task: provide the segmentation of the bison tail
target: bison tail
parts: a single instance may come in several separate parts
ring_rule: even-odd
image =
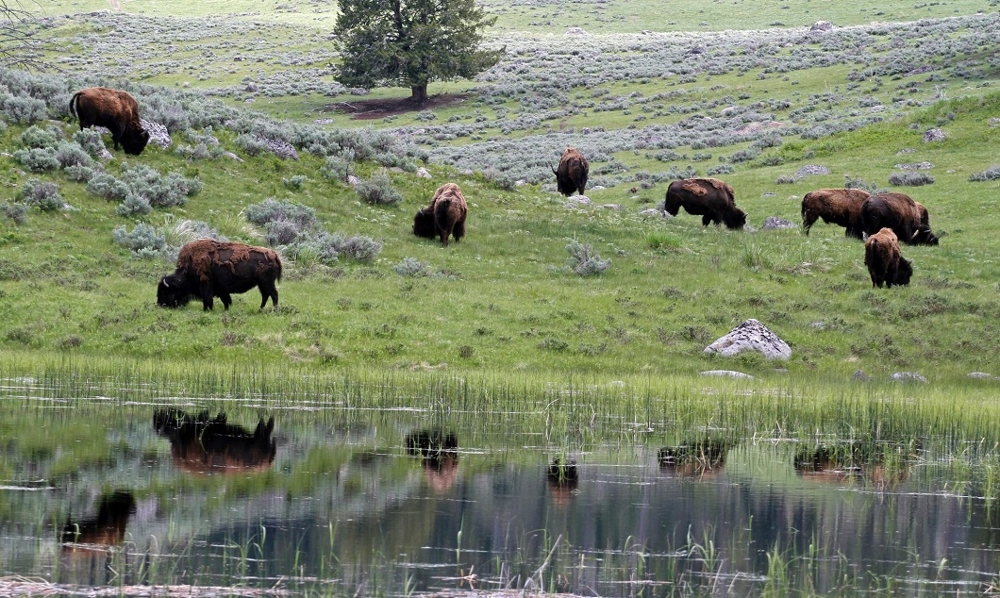
[[[82,92],[76,92],[72,97],[69,103],[69,112],[73,117],[77,117],[77,112],[76,108],[78,101],[78,99]]]
[[[280,258],[276,257],[275,262],[276,260],[276,266],[275,270],[276,274],[275,280],[280,281],[282,277],[282,264]]]

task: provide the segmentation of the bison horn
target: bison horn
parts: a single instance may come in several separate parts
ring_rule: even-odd
[[[164,286],[165,287],[169,287],[169,285],[165,278],[164,280],[163,278],[162,282]]]

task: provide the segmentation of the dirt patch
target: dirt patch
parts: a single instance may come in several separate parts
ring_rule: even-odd
[[[461,104],[469,97],[464,94],[440,94],[428,97],[427,101],[422,104],[413,103],[410,98],[375,99],[333,103],[324,107],[324,111],[350,114],[352,119],[361,120],[367,120],[381,118],[388,116],[457,105]]]

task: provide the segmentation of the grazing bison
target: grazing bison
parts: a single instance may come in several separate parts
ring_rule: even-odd
[[[106,127],[111,131],[115,150],[121,145],[127,154],[140,155],[150,139],[150,134],[141,126],[138,104],[131,95],[123,91],[99,87],[85,89],[74,94],[69,103],[69,110],[74,117],[78,117],[81,130],[95,125]]]
[[[202,298],[203,310],[212,310],[214,306],[213,297],[220,297],[227,311],[232,303],[231,294],[243,293],[258,286],[262,297],[261,310],[266,305],[268,298],[272,299],[273,307],[278,307],[278,294],[275,284],[281,278],[282,264],[277,254],[270,249],[232,242],[218,242],[207,238],[188,243],[180,250],[175,273],[162,278],[158,286],[157,301],[159,306],[174,308],[186,305],[193,295]]]
[[[820,218],[826,223],[830,223],[845,227],[845,235],[862,239],[864,233],[860,216],[862,203],[870,196],[869,192],[859,189],[819,189],[808,193],[804,196],[801,207],[804,232],[808,235],[813,224]]]
[[[270,469],[276,455],[276,443],[272,436],[275,421],[271,417],[266,423],[261,418],[252,433],[241,426],[227,423],[226,415],[222,413],[212,420],[206,410],[194,417],[178,409],[165,409],[154,412],[154,428],[158,435],[165,437],[170,441],[172,461],[177,468],[190,473],[206,474],[211,473],[238,473],[252,471],[264,471]]]
[[[665,199],[665,210],[672,216],[676,216],[682,206],[691,215],[702,215],[702,222],[706,227],[711,221],[717,225],[721,222],[731,229],[742,229],[746,222],[746,213],[735,205],[734,192],[732,187],[723,181],[711,178],[687,178],[674,181],[669,185]]]
[[[465,222],[468,210],[466,201],[458,185],[453,183],[446,183],[437,189],[433,198],[428,206],[419,210],[414,217],[413,233],[418,236],[426,238],[434,238],[438,235],[443,246],[447,246],[449,236],[453,235],[456,243],[465,235]]]
[[[869,236],[865,243],[865,263],[869,271],[873,286],[880,288],[885,284],[889,289],[894,285],[908,285],[913,272],[911,263],[901,256],[897,235],[890,228],[885,227],[878,232]]]
[[[861,219],[864,232],[869,235],[873,235],[885,227],[891,228],[900,241],[910,244],[919,244],[938,245],[939,239],[932,232],[929,225],[929,216],[925,207],[905,194],[890,192],[870,196],[861,205]]]
[[[557,167],[552,169],[556,176],[558,192],[566,196],[570,196],[574,193],[584,194],[589,172],[589,164],[587,160],[579,151],[572,147],[568,147],[564,152]]]

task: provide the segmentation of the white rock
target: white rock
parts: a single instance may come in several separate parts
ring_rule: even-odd
[[[895,381],[906,382],[912,382],[927,383],[927,378],[920,374],[912,372],[899,372],[892,374],[891,379]]]
[[[726,377],[741,379],[753,379],[753,376],[742,372],[725,370],[710,370],[699,373],[703,376]]]
[[[423,167],[421,167],[416,170],[416,175],[422,178],[431,179],[432,177],[428,170]]]
[[[733,329],[727,334],[705,348],[704,353],[709,354],[717,353],[726,357],[734,356],[745,351],[757,351],[763,354],[765,358],[788,360],[791,356],[791,350],[788,344],[781,339],[765,326],[755,319],[748,319]]]

